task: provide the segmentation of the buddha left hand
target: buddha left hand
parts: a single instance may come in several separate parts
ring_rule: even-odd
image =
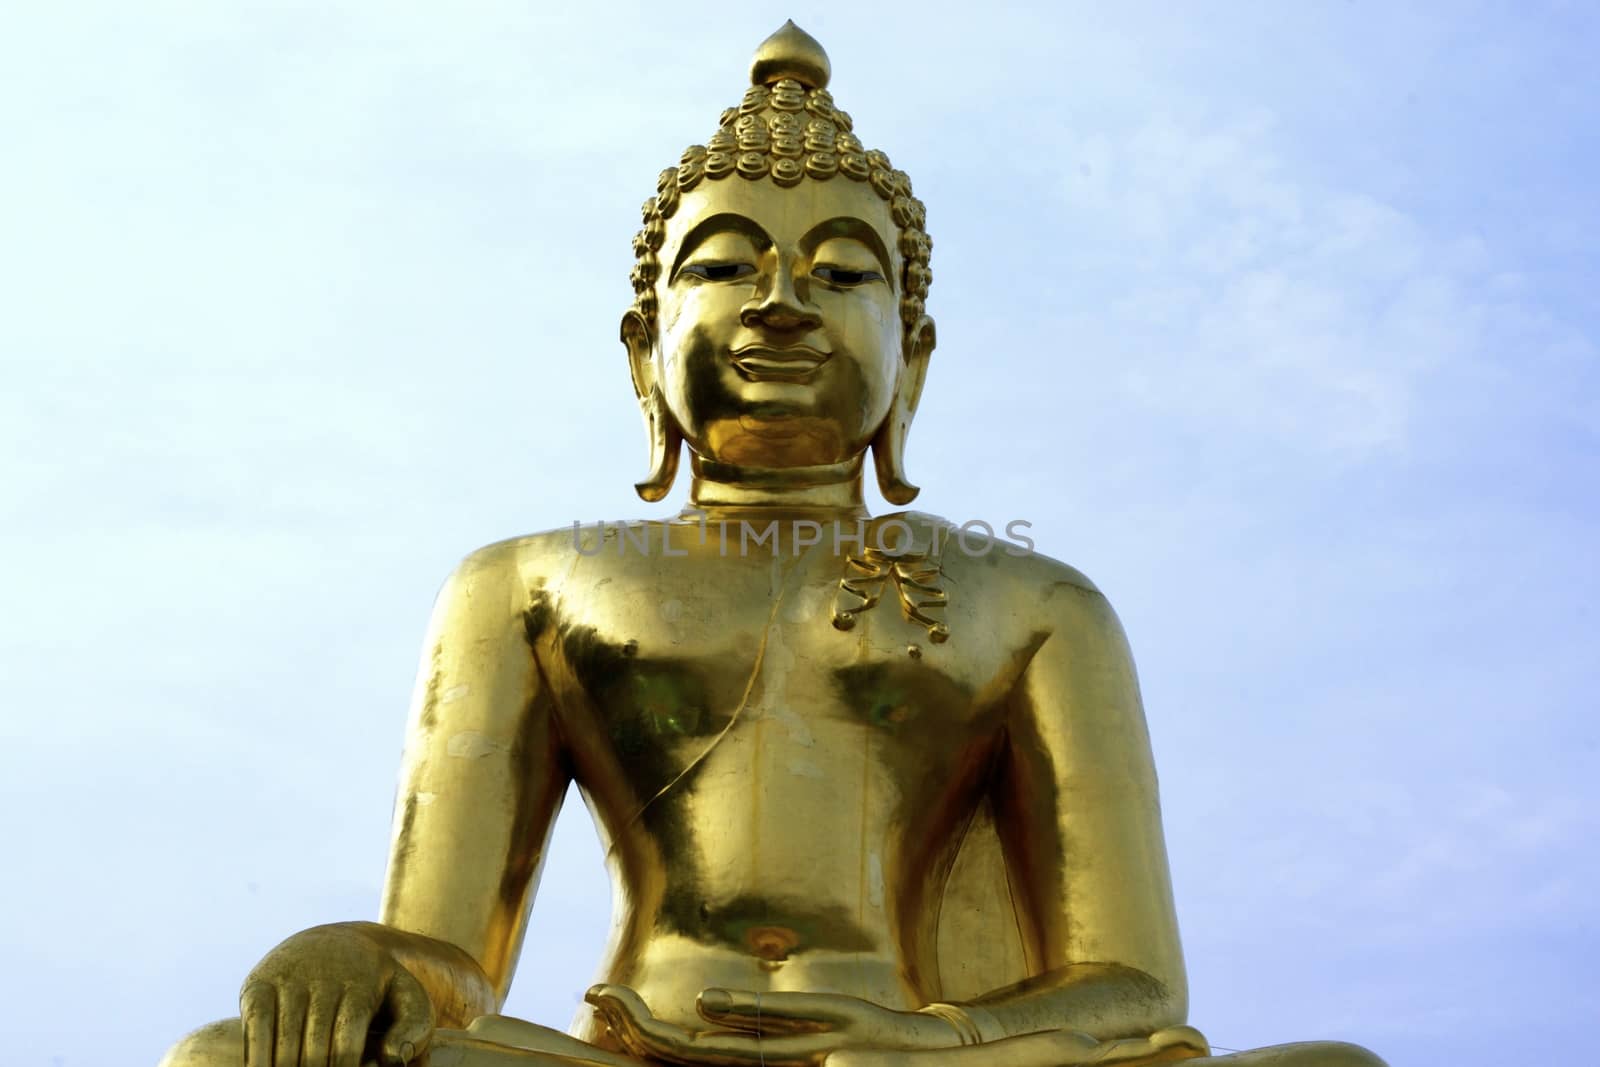
[[[716,1029],[694,1030],[656,1018],[637,993],[624,985],[602,984],[591,988],[586,996],[625,1048],[633,1055],[698,1067],[816,1067],[831,1053],[848,1048],[927,1050],[960,1045],[960,1037],[948,1021],[926,1013],[889,1009],[859,998],[829,993],[777,992],[760,993],[720,989],[705,989],[696,1001],[699,1014]]]

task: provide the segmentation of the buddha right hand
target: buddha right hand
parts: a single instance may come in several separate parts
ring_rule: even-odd
[[[375,1021],[382,1033],[377,1053],[385,1067],[401,1067],[424,1054],[435,1027],[434,1008],[424,988],[384,945],[355,925],[334,924],[312,928],[293,935],[267,954],[245,980],[240,996],[240,1012],[245,1042],[245,1067],[359,1067]]]

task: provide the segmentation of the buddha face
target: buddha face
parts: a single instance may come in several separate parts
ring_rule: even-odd
[[[702,183],[684,196],[668,224],[660,258],[657,324],[648,373],[685,440],[699,457],[743,467],[781,468],[839,463],[862,454],[889,413],[904,366],[899,302],[902,265],[887,204],[864,182],[806,180],[790,188],[735,177]]]

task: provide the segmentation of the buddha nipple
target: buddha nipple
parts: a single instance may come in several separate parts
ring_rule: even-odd
[[[765,88],[785,79],[792,79],[808,90],[822,89],[827,86],[831,72],[831,63],[821,44],[789,19],[783,26],[759,45],[753,58],[750,71],[752,85]]]

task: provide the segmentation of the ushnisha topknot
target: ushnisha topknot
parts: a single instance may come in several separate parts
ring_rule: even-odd
[[[705,180],[721,180],[734,175],[751,181],[769,178],[780,187],[791,187],[806,179],[825,181],[840,177],[868,183],[889,205],[903,262],[900,309],[902,325],[908,333],[922,317],[931,280],[931,241],[925,231],[925,205],[913,195],[910,177],[892,166],[886,153],[866,149],[853,131],[853,119],[837,107],[826,87],[832,69],[822,45],[790,21],[760,45],[751,64],[751,85],[738,106],[722,112],[717,130],[705,144],[687,147],[678,164],[659,173],[656,194],[642,206],[643,226],[632,242],[636,260],[631,276],[635,297],[634,307],[654,332],[657,307],[655,288],[662,267],[657,255],[665,240],[665,223],[677,210],[680,196]]]

